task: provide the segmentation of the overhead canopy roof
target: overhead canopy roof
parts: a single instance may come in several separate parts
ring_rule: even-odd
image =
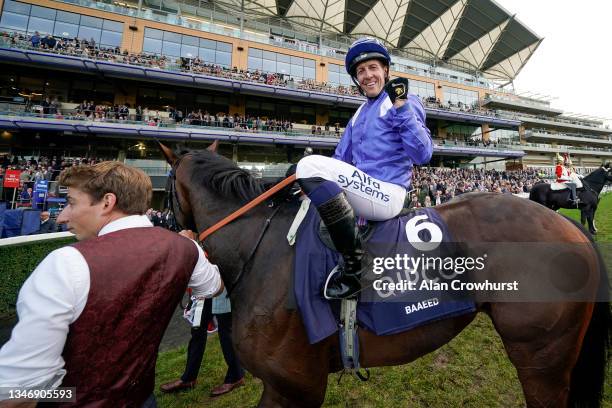
[[[242,10],[253,17],[258,16],[279,17],[293,25],[297,31],[306,27],[311,31],[325,35],[345,35],[350,37],[373,36],[385,42],[393,50],[401,50],[413,55],[427,56],[433,61],[444,62],[471,71],[478,71],[483,75],[492,79],[512,80],[520,71],[542,40],[527,27],[493,0],[209,0],[209,4],[234,10]]]

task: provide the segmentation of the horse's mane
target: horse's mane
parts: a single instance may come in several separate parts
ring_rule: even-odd
[[[600,176],[601,175],[607,174],[608,170],[605,166],[601,166],[584,177],[583,180],[592,181],[600,181],[598,180],[594,180],[595,178]]]
[[[203,186],[212,190],[218,193],[225,198],[233,200],[238,200],[244,203],[256,197],[265,191],[262,181],[256,179],[247,171],[240,168],[232,161],[222,156],[207,150],[186,150],[184,149],[177,152],[180,158],[187,154],[191,157],[190,175],[192,182],[196,185]]]

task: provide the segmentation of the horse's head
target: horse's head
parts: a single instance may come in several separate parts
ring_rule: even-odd
[[[597,193],[599,194],[603,188],[606,184],[612,182],[612,169],[609,162],[608,164],[603,165],[583,178],[583,182],[584,182]]]
[[[610,163],[611,162],[607,162],[603,167],[606,171],[606,181],[608,182],[612,182],[612,167]]]
[[[166,205],[171,211],[178,228],[198,231],[195,220],[194,213],[190,199],[190,192],[187,181],[189,176],[187,174],[188,168],[187,164],[190,151],[182,149],[176,152],[170,148],[159,142],[159,146],[171,169],[166,186]],[[216,141],[207,148],[210,152],[216,153],[218,146],[218,141]]]

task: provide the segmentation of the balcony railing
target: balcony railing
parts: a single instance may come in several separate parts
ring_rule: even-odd
[[[342,60],[350,44],[350,40],[336,41],[329,38],[322,38],[316,43],[296,39],[305,35],[298,32],[293,32],[293,38],[287,38],[273,34],[291,31],[284,27],[275,26],[269,22],[261,22],[263,19],[247,19],[242,30],[236,25],[238,20],[237,14],[231,14],[228,10],[215,6],[214,2],[211,2],[213,9],[206,10],[206,15],[191,16],[185,13],[186,9],[182,7],[180,15],[159,10],[143,9],[139,10],[134,4],[130,7],[91,0],[56,0],[63,2],[123,15],[180,26],[200,31],[222,35],[304,52],[316,55],[338,58]],[[399,72],[407,72],[434,79],[488,89],[498,89],[497,84],[486,82],[480,76],[476,82],[462,77],[463,73],[455,75],[447,75],[436,71],[434,66],[427,69],[418,69],[408,70],[399,66]],[[444,65],[444,61],[439,61],[437,65]],[[202,2],[204,8],[208,2]],[[415,62],[414,66],[423,64]]]
[[[256,120],[252,120],[224,124],[223,119],[216,119],[209,124],[193,124],[187,119],[177,124],[173,119],[159,117],[152,110],[147,120],[135,120],[136,115],[132,113],[126,116],[126,119],[116,119],[111,117],[92,115],[95,117],[89,117],[74,110],[62,110],[61,113],[47,114],[14,109],[0,110],[0,116],[27,118],[41,118],[60,122],[96,124],[101,123],[106,123],[147,126],[168,129],[204,129],[222,131],[231,131],[252,134],[276,136],[280,134],[286,136],[309,136],[321,138],[339,139],[339,134],[334,130],[315,130],[314,134],[311,130],[293,128],[293,123],[290,129],[278,122],[274,124],[267,124],[262,120],[258,126]]]

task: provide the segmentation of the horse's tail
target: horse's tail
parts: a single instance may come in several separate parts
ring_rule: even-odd
[[[600,407],[603,394],[603,388],[607,370],[607,365],[610,354],[610,346],[612,339],[612,316],[610,308],[609,297],[608,277],[605,263],[598,248],[594,245],[599,260],[600,272],[600,285],[598,293],[598,300],[595,304],[589,325],[583,341],[581,350],[576,364],[572,371],[569,396],[569,407],[582,408]],[[566,217],[580,229],[590,240],[594,244],[592,237],[580,224],[570,218]]]

